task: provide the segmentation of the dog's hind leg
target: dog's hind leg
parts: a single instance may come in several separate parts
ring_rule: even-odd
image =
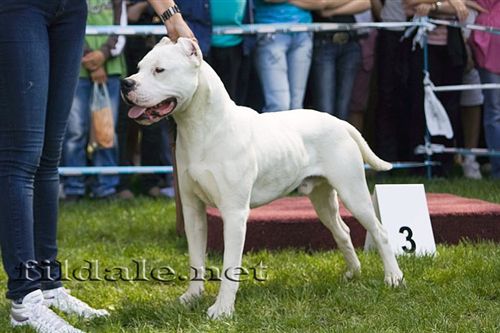
[[[236,209],[232,208],[223,208],[219,207],[223,221],[224,227],[224,249],[223,270],[222,279],[219,292],[216,301],[208,310],[208,316],[213,319],[231,316],[234,311],[234,304],[241,274],[243,269],[242,266],[242,257],[246,232],[246,224],[250,210],[248,207]]]
[[[331,231],[339,249],[342,253],[347,263],[347,269],[345,275],[345,277],[349,279],[360,273],[361,266],[358,258],[356,254],[351,240],[349,227],[345,224],[340,215],[339,208],[339,204],[336,192],[326,180],[317,183],[309,194],[309,197],[322,223]]]
[[[188,246],[190,265],[190,280],[188,289],[180,298],[181,303],[187,304],[202,295],[204,288],[204,269],[207,241],[207,222],[206,217],[205,204],[197,198],[193,196],[183,196],[183,210],[186,236],[188,241]]]
[[[373,237],[384,266],[386,284],[392,286],[396,286],[403,282],[403,274],[400,269],[393,251],[390,245],[386,230],[376,216],[364,175],[361,163],[356,163],[352,160],[351,167],[344,169],[342,175],[332,175],[331,183],[337,190],[340,197],[347,209],[349,209],[353,215]]]

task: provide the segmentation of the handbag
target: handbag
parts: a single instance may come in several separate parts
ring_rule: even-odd
[[[114,145],[114,138],[115,134],[113,114],[111,107],[111,102],[106,84],[94,83],[91,102],[90,104],[91,114],[90,136],[87,151],[90,155],[97,149],[101,149],[112,148]]]

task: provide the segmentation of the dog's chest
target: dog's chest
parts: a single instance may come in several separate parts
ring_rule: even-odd
[[[210,169],[198,165],[194,165],[187,168],[186,175],[189,181],[188,183],[191,191],[202,201],[206,204],[210,206],[215,207],[220,201],[220,192],[213,173]]]

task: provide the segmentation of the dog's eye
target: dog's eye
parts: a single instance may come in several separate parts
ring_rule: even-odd
[[[155,73],[160,73],[164,72],[165,69],[163,68],[158,67],[156,68],[155,69]]]

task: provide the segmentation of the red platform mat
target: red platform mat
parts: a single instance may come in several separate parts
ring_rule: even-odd
[[[269,204],[252,210],[248,221],[245,247],[245,251],[262,249],[303,248],[318,250],[336,248],[335,243],[329,230],[320,223],[310,201],[307,197],[287,197],[273,202]],[[448,194],[432,194],[427,194],[427,200],[435,239],[436,243],[446,243],[455,244],[462,239],[477,240],[489,240],[500,242],[500,205],[474,199],[470,199]],[[223,251],[222,220],[217,209],[209,208],[207,212],[208,218],[208,249],[216,251]],[[341,205],[341,216],[351,230],[352,241],[355,247],[363,247],[366,233],[364,229],[345,208]]]

